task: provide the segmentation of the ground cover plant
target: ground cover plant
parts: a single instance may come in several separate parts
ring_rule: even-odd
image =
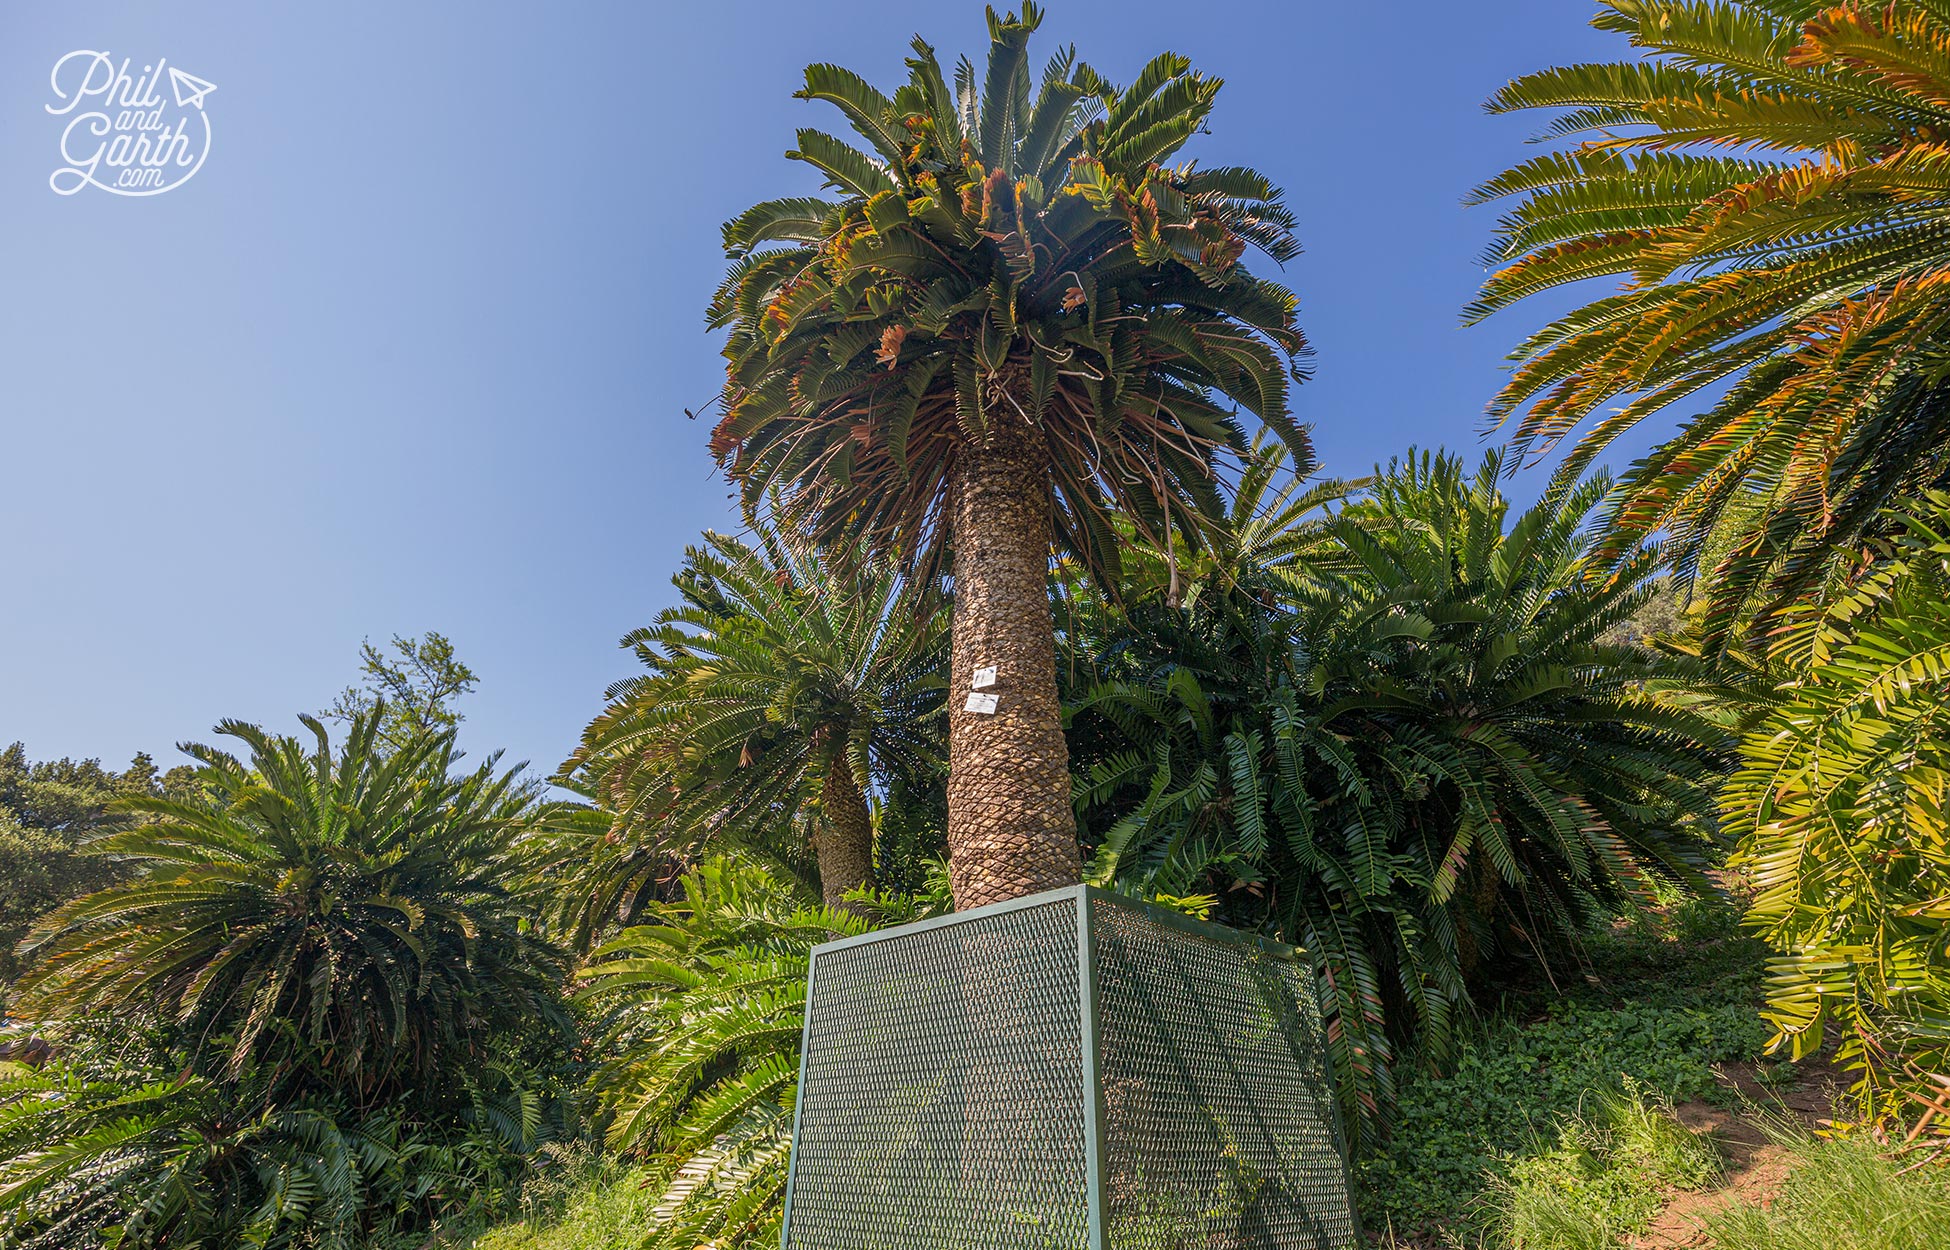
[[[1535,980],[1511,989],[1498,1013],[1459,1045],[1454,1061],[1439,1071],[1413,1072],[1403,1078],[1389,1140],[1356,1165],[1366,1225],[1411,1236],[1434,1229],[1487,1233],[1497,1225],[1498,1209],[1486,1200],[1514,1181],[1526,1165],[1534,1172],[1557,1165],[1523,1163],[1568,1148],[1573,1164],[1588,1162],[1591,1134],[1583,1131],[1611,1106],[1642,1107],[1662,1101],[1732,1102],[1718,1069],[1761,1059],[1768,1032],[1757,1016],[1765,951],[1758,941],[1728,934],[1731,923],[1717,924],[1719,937],[1683,941],[1662,924],[1649,933],[1628,929],[1589,935],[1587,972],[1557,988]],[[1683,932],[1697,936],[1700,921],[1693,917]],[[1731,905],[1721,902],[1716,910],[1730,923]]]

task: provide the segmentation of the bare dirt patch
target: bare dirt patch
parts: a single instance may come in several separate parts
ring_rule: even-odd
[[[1783,1089],[1760,1080],[1760,1065],[1734,1064],[1719,1070],[1723,1082],[1750,1110],[1733,1111],[1699,1102],[1681,1103],[1674,1108],[1677,1119],[1691,1131],[1710,1133],[1726,1156],[1726,1169],[1717,1187],[1703,1191],[1673,1191],[1647,1229],[1627,1243],[1635,1250],[1686,1250],[1710,1245],[1703,1231],[1707,1216],[1733,1205],[1770,1207],[1790,1172],[1787,1154],[1769,1135],[1763,1123],[1768,1117],[1797,1121],[1812,1131],[1831,1117],[1847,1086],[1846,1076],[1819,1058],[1797,1065],[1792,1082]]]

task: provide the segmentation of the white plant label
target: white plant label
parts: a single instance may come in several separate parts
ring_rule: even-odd
[[[994,694],[978,692],[971,692],[968,696],[964,709],[969,712],[983,714],[995,714],[998,704],[998,696]]]
[[[211,126],[203,101],[217,86],[168,64],[164,58],[132,69],[132,58],[115,59],[105,51],[76,50],[57,60],[49,78],[55,101],[44,106],[48,114],[68,119],[59,137],[60,166],[51,173],[48,185],[59,195],[72,196],[90,185],[117,196],[140,197],[157,195],[180,186],[199,172],[211,146]],[[171,91],[166,96],[160,88],[166,79]]]
[[[971,688],[978,690],[993,686],[996,682],[997,676],[997,667],[993,665],[975,668],[971,682]]]

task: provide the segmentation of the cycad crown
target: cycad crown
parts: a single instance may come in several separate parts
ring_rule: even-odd
[[[1303,449],[1304,436],[1287,415],[1288,383],[1305,348],[1289,291],[1250,275],[1238,262],[1249,244],[1282,262],[1296,254],[1289,215],[1269,181],[1247,169],[1162,165],[1205,123],[1220,85],[1171,53],[1154,59],[1127,90],[1117,91],[1069,48],[1049,61],[1034,91],[1025,47],[1042,14],[1027,4],[1021,17],[989,15],[993,44],[985,78],[964,58],[951,91],[930,46],[916,39],[909,80],[890,98],[844,68],[811,65],[801,96],[837,105],[865,150],[815,129],[800,130],[792,157],[819,167],[840,199],[779,199],[754,206],[724,227],[733,266],[711,307],[711,324],[731,327],[724,409],[712,446],[757,506],[766,485],[784,482],[821,536],[938,556],[940,509],[957,450],[1002,422],[1040,430],[1055,496],[1058,539],[1098,569],[1116,565],[1108,509],[1127,508],[1155,529],[1169,510],[1184,527],[1217,502],[1212,454],[1244,448],[1236,404]]]

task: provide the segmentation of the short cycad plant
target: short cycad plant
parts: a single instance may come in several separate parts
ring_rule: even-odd
[[[468,1057],[479,1057],[492,1034],[534,1020],[566,1022],[554,993],[563,962],[526,924],[531,909],[507,884],[507,854],[523,823],[526,795],[492,757],[469,772],[456,772],[453,730],[423,735],[388,753],[380,748],[381,707],[356,717],[336,752],[321,724],[306,716],[309,741],[226,720],[218,730],[249,748],[246,760],[198,743],[182,748],[199,761],[202,797],[192,802],[144,795],[122,805],[139,825],[96,842],[99,852],[124,857],[141,871],[133,881],[77,899],[47,916],[22,946],[35,962],[21,983],[20,1013],[51,1020],[103,1011],[158,1014],[198,1048],[196,1067],[223,1078],[258,1069],[281,1072],[291,1089],[320,1085],[372,1106]]]
[[[711,533],[689,551],[675,583],[684,600],[624,639],[648,671],[612,685],[606,710],[592,722],[564,770],[609,808],[628,845],[647,845],[689,861],[705,850],[741,847],[775,865],[799,865],[809,839],[825,904],[844,907],[846,894],[873,884],[875,833],[869,795],[903,782],[924,787],[939,767],[939,718],[947,620],[937,595],[917,594],[886,562],[842,562],[761,525],[749,541]],[[613,897],[583,865],[567,866],[579,897]]]
[[[989,13],[990,52],[983,72],[964,59],[950,84],[929,45],[916,39],[908,79],[891,96],[832,64],[809,67],[802,96],[837,106],[853,132],[850,142],[807,128],[790,155],[821,170],[833,195],[765,201],[726,225],[732,267],[711,308],[711,324],[728,328],[726,379],[711,447],[755,509],[776,489],[784,523],[844,551],[899,552],[924,582],[952,563],[954,599],[948,832],[957,905],[970,906],[1077,881],[1080,866],[1057,700],[1047,582],[1053,543],[1101,574],[1117,568],[1116,511],[1155,539],[1196,538],[1220,506],[1219,464],[1247,447],[1246,417],[1304,449],[1287,402],[1304,348],[1292,295],[1242,264],[1249,248],[1282,262],[1297,252],[1278,190],[1253,170],[1168,164],[1209,119],[1220,84],[1172,53],[1155,58],[1121,91],[1066,49],[1036,75],[1026,48],[1043,15],[1027,3],[1019,16]],[[996,668],[993,711],[961,703],[974,671]]]

